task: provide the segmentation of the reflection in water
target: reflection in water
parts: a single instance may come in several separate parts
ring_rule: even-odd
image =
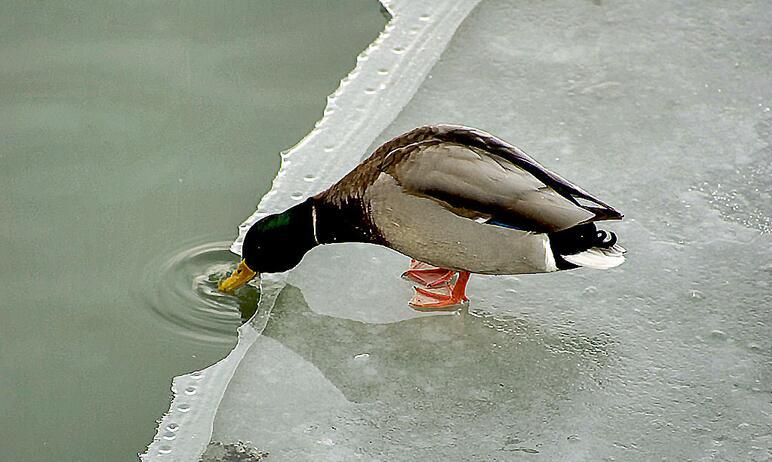
[[[217,288],[217,284],[224,276],[235,268],[237,262],[236,257],[228,249],[228,243],[218,242],[199,245],[180,252],[160,263],[156,261],[149,264],[140,286],[133,291],[140,294],[151,314],[159,319],[178,335],[183,335],[202,342],[232,343],[235,339],[238,326],[252,316],[256,309],[259,291],[253,286],[245,286],[232,295],[220,292]]]
[[[235,427],[216,437],[247,438],[283,460],[292,460],[293,451],[317,451],[319,441],[345,442],[346,448],[363,448],[364,454],[390,456],[399,461],[403,451],[414,451],[409,460],[423,460],[439,447],[459,444],[459,460],[475,456],[481,461],[500,451],[538,452],[538,445],[525,444],[536,427],[561,425],[558,402],[569,402],[578,395],[588,394],[603,387],[609,351],[615,347],[609,338],[584,336],[580,334],[555,335],[517,317],[497,317],[483,311],[463,311],[456,315],[423,316],[387,324],[375,324],[319,314],[310,309],[298,287],[287,286],[279,297],[262,337],[253,347],[259,351],[239,368],[221,405]]]
[[[534,389],[570,387],[569,383],[584,375],[589,377],[604,364],[610,339],[586,337],[579,335],[548,335],[524,320],[509,316],[497,317],[484,311],[463,309],[456,315],[441,314],[411,319],[389,324],[371,324],[317,314],[310,309],[298,288],[289,286],[282,292],[263,334],[280,342],[316,366],[350,401],[361,402],[384,399],[384,394],[428,394],[435,393],[465,395],[470,392],[477,400],[486,395],[492,402],[505,398],[512,393],[533,393]]]

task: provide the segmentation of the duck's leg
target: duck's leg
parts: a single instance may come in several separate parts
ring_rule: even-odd
[[[470,276],[469,272],[463,271],[458,273],[458,277],[454,284],[447,284],[437,289],[426,289],[419,287],[414,287],[416,292],[410,303],[412,307],[423,310],[444,310],[461,304],[469,300],[464,293]]]
[[[413,259],[412,258],[409,269],[402,274],[403,278],[422,286],[430,288],[437,287],[446,283],[452,279],[455,274],[452,270],[441,268]]]

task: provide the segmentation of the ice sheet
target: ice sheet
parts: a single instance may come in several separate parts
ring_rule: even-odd
[[[281,168],[270,191],[262,198],[256,212],[239,227],[240,235],[231,248],[238,254],[244,234],[251,224],[264,215],[282,210],[327,187],[356,165],[374,139],[391,123],[415,92],[444,49],[461,21],[477,4],[478,0],[440,0],[427,5],[417,1],[383,0],[382,4],[392,17],[379,37],[357,59],[357,65],[329,98],[323,117],[312,132],[291,150],[282,154]],[[264,276],[261,282],[261,298],[257,312],[251,321],[240,327],[238,345],[226,358],[207,369],[175,378],[172,387],[174,398],[169,411],[160,422],[155,438],[141,458],[148,461],[163,460],[198,460],[209,442],[215,412],[231,377],[264,328],[276,298],[284,286],[286,274]]]
[[[317,247],[289,277],[262,335],[255,340],[234,372],[214,419],[213,440],[225,442],[246,441],[275,460],[522,460],[540,456],[545,460],[769,460],[772,453],[771,358],[772,254],[769,165],[772,161],[769,73],[772,60],[769,28],[772,12],[764,1],[735,4],[697,2],[524,2],[486,0],[464,21],[445,53],[407,106],[370,147],[406,130],[428,122],[462,123],[483,128],[517,144],[551,168],[621,209],[628,218],[610,226],[629,250],[629,262],[616,269],[518,277],[474,277],[470,283],[471,311],[454,315],[420,316],[405,306],[411,289],[397,278],[408,259],[368,244]],[[285,207],[277,195],[265,200]]]

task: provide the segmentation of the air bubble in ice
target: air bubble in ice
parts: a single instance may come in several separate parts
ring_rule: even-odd
[[[717,340],[726,340],[728,336],[727,335],[724,331],[718,330],[712,330],[710,333],[710,337]]]

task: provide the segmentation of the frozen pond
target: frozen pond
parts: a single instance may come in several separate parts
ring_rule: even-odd
[[[457,314],[421,315],[406,306],[411,287],[397,278],[409,260],[391,251],[367,245],[334,245],[315,249],[289,277],[260,336],[244,350],[215,415],[212,440],[227,444],[244,442],[276,460],[674,460],[769,460],[772,455],[771,323],[772,239],[770,234],[772,149],[770,9],[765,1],[746,2],[741,5],[698,2],[523,2],[483,0],[464,22],[420,89],[372,146],[420,124],[444,122],[478,126],[520,146],[544,164],[624,211],[627,220],[611,226],[629,252],[627,264],[607,272],[580,270],[553,275],[471,278],[469,310]],[[426,23],[435,20],[427,6]]]

